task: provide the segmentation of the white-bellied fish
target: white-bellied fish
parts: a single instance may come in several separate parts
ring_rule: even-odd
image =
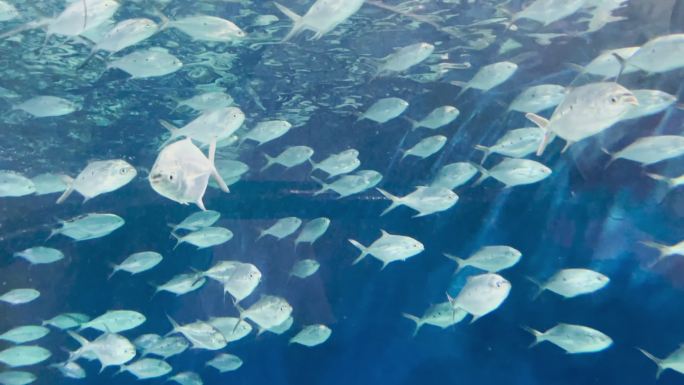
[[[76,217],[66,221],[60,221],[59,227],[52,230],[50,237],[59,234],[63,235],[78,241],[88,240],[103,237],[111,233],[125,224],[124,219],[114,214],[91,213]]]
[[[216,369],[221,373],[237,370],[242,366],[243,362],[240,358],[232,354],[222,353],[217,356],[206,363],[206,366],[210,366]]]
[[[161,29],[175,28],[179,30],[190,37],[194,40],[202,41],[215,42],[232,43],[237,42],[245,38],[247,34],[233,22],[219,17],[207,15],[195,15],[173,20],[165,19]]]
[[[471,162],[457,162],[443,166],[437,173],[430,185],[430,187],[440,187],[452,190],[463,185],[473,178],[478,173],[478,169]]]
[[[487,65],[481,68],[473,77],[469,82],[463,82],[453,81],[450,83],[462,88],[461,92],[456,96],[457,98],[471,88],[486,92],[505,82],[517,71],[518,67],[515,63],[505,61]]]
[[[305,259],[296,262],[293,266],[290,272],[290,276],[294,276],[299,278],[304,279],[316,273],[320,267],[320,263],[312,259]]]
[[[209,319],[208,323],[221,332],[228,343],[239,340],[250,334],[253,329],[250,323],[247,322],[236,317],[213,317]]]
[[[184,219],[181,223],[177,224],[169,224],[173,232],[180,230],[196,231],[206,227],[210,227],[217,222],[221,215],[219,212],[212,210],[206,210],[193,213]]]
[[[563,86],[552,84],[543,84],[527,88],[514,99],[508,107],[508,111],[516,111],[526,113],[537,113],[556,106],[561,103],[567,94],[567,89]]]
[[[376,76],[386,76],[407,71],[412,67],[421,63],[427,59],[435,51],[435,45],[423,42],[413,44],[397,49],[391,54],[379,60],[375,77]]]
[[[316,170],[321,170],[328,174],[328,178],[330,178],[351,172],[357,169],[361,164],[360,160],[358,158],[359,152],[355,149],[348,149],[336,154],[332,154],[322,161],[317,163],[313,161],[309,157],[309,161],[312,166],[312,172]]]
[[[270,295],[263,295],[259,300],[246,309],[238,308],[240,312],[240,319],[249,319],[258,325],[259,329],[258,335],[262,333],[266,330],[279,325],[285,321],[291,314],[293,310],[292,306],[282,297]]]
[[[12,107],[12,108],[24,111],[36,118],[64,116],[70,114],[80,108],[77,104],[69,100],[59,97],[46,95],[34,97]]]
[[[282,41],[287,41],[306,30],[314,32],[312,39],[315,40],[319,39],[345,21],[359,10],[363,4],[365,0],[317,0],[302,17],[299,15],[282,5],[276,2],[275,4],[277,8],[293,21],[293,27]]]
[[[134,275],[151,269],[157,265],[163,260],[163,256],[157,252],[149,251],[140,252],[134,253],[127,257],[124,261],[117,265],[115,264],[112,265],[112,272],[107,279],[109,279],[119,271],[125,271]]]
[[[659,254],[655,261],[650,264],[651,267],[666,258],[675,255],[684,255],[684,241],[681,241],[673,245],[668,245],[651,241],[642,241],[641,243],[646,246],[658,250]]]
[[[416,323],[413,335],[415,337],[423,325],[433,325],[445,329],[463,320],[468,314],[465,310],[459,308],[455,309],[449,301],[432,305],[426,310],[422,317],[418,317],[407,313],[402,313],[402,316]]]
[[[186,125],[181,128],[176,127],[172,124],[164,120],[160,120],[160,124],[170,131],[170,136],[162,147],[167,143],[170,143],[179,138],[189,138],[203,145],[211,145],[212,142],[218,142],[229,138],[243,125],[245,118],[244,112],[239,107],[225,107],[205,111],[199,116]]]
[[[391,201],[391,205],[381,213],[381,217],[399,206],[406,206],[418,212],[413,218],[420,217],[447,210],[455,205],[459,199],[458,195],[448,188],[440,187],[433,187],[419,186],[412,192],[402,197],[395,196],[382,189],[376,188],[382,195]]]
[[[36,195],[45,195],[55,193],[60,193],[64,191],[68,188],[67,184],[64,181],[64,175],[60,175],[51,173],[44,173],[36,176],[30,179],[34,185]]]
[[[491,146],[476,145],[474,148],[485,153],[480,164],[484,164],[489,155],[494,153],[514,158],[521,158],[533,153],[538,149],[540,144],[543,140],[545,134],[543,130],[537,127],[523,128],[510,130],[500,138]]]
[[[455,298],[448,297],[453,309],[462,309],[473,316],[471,323],[497,309],[503,303],[510,293],[511,285],[509,281],[499,275],[491,273],[468,277],[466,284]]]
[[[29,288],[21,288],[17,289],[13,289],[4,293],[5,294],[0,295],[0,301],[13,305],[23,304],[31,302],[38,298],[40,296],[40,292],[37,290]]]
[[[316,324],[314,325],[309,325],[305,327],[289,340],[290,345],[293,343],[303,345],[309,347],[313,347],[321,344],[328,340],[331,335],[332,331],[328,326],[321,324]]]
[[[188,243],[197,246],[198,250],[215,246],[227,242],[233,238],[233,233],[228,229],[221,227],[205,227],[183,236],[178,236],[172,233],[172,235],[178,240],[174,248],[174,249],[183,243]]]
[[[0,170],[0,197],[17,197],[29,195],[35,193],[36,189],[34,184],[30,179],[19,173],[12,171]]]
[[[660,378],[661,375],[665,370],[670,369],[680,373],[684,375],[684,345],[680,345],[678,349],[668,355],[666,358],[662,359],[658,358],[646,351],[642,349],[638,349],[638,350],[657,365],[656,380]]]
[[[631,66],[650,74],[667,72],[684,67],[684,55],[681,54],[684,52],[684,33],[660,36],[655,38],[642,45],[630,58],[622,58],[623,63],[625,70]]]
[[[181,325],[177,323],[169,316],[167,316],[174,329],[168,334],[179,333],[189,340],[194,348],[210,350],[219,350],[224,348],[227,344],[227,342],[223,335],[218,330],[208,323],[203,321],[197,321],[189,324]]]
[[[139,79],[164,76],[175,72],[182,68],[183,64],[177,57],[171,54],[165,48],[155,47],[135,51],[127,55],[108,63],[107,69],[114,68],[119,69],[131,75],[131,79]]]
[[[187,99],[177,101],[177,105],[174,110],[178,109],[184,106],[196,111],[203,112],[211,110],[224,108],[232,106],[234,104],[234,100],[232,96],[224,92],[218,91],[213,91],[211,92],[205,92],[191,97]]]
[[[478,185],[488,178],[492,177],[505,184],[505,188],[510,188],[516,186],[536,183],[547,178],[552,174],[552,170],[546,166],[536,161],[524,159],[506,158],[489,170],[477,166],[482,174],[479,180],[475,182],[474,186]]]
[[[187,371],[185,372],[178,373],[173,376],[168,378],[168,381],[172,381],[177,383],[180,385],[203,385],[203,382],[201,378],[197,373]]]
[[[0,335],[0,339],[11,342],[17,344],[22,344],[27,342],[31,342],[40,339],[49,334],[50,330],[44,326],[32,325],[26,325],[22,326],[16,327],[5,332]]]
[[[643,166],[647,166],[684,155],[684,136],[672,135],[661,135],[657,136],[652,136],[638,139],[618,152],[612,154],[608,152],[611,158],[606,167],[618,159],[627,159],[639,163]]]
[[[296,246],[301,243],[307,243],[312,244],[324,234],[328,229],[331,222],[328,218],[324,217],[320,217],[309,221],[301,227],[301,230],[294,242]]]
[[[270,120],[268,121],[261,121],[251,130],[241,137],[241,142],[249,140],[256,141],[258,146],[281,137],[287,133],[292,128],[292,124],[284,120]]]
[[[659,113],[674,105],[677,101],[677,97],[662,91],[656,90],[642,89],[644,90],[634,90],[632,91],[638,101],[638,105],[633,107],[629,112],[622,117],[622,120],[636,119],[647,116]]]
[[[458,273],[462,269],[468,266],[483,270],[489,273],[495,273],[513,266],[518,263],[523,253],[512,247],[503,245],[497,245],[495,246],[487,246],[483,247],[466,259],[462,259],[450,254],[443,254],[448,258],[456,262],[457,268],[454,274]]]
[[[169,364],[162,360],[150,358],[143,358],[126,365],[122,365],[118,373],[124,372],[128,372],[132,374],[140,380],[161,377],[171,372],[172,368]]]
[[[460,115],[460,111],[456,107],[447,105],[445,106],[437,107],[422,119],[418,121],[412,121],[412,129],[415,129],[423,127],[434,130],[445,126],[451,123]]]
[[[287,169],[291,168],[304,163],[309,160],[314,153],[313,149],[307,146],[293,146],[287,148],[278,155],[274,157],[269,156],[268,154],[263,154],[267,161],[266,165],[260,169],[261,173],[275,164],[279,164]]]
[[[423,139],[408,150],[403,151],[402,160],[408,156],[415,156],[421,159],[424,159],[438,152],[443,148],[447,141],[447,137],[442,135],[435,135]]]
[[[542,284],[533,279],[528,277],[529,280],[535,284],[538,288],[535,298],[540,295],[543,291],[548,290],[567,298],[572,298],[581,295],[592,293],[601,289],[610,282],[610,278],[598,272],[587,269],[575,268],[563,269],[559,271]]]
[[[378,100],[365,111],[359,118],[359,120],[368,119],[381,124],[385,123],[401,115],[408,107],[410,104],[401,98],[393,97],[383,98]]]
[[[12,255],[16,258],[22,258],[32,264],[47,264],[56,262],[64,258],[64,254],[59,250],[52,248],[40,246],[36,246],[22,251],[16,252]]]
[[[80,313],[62,313],[48,320],[43,321],[43,326],[47,325],[52,326],[61,330],[65,330],[80,327],[80,325],[90,320],[90,317],[88,315]]]
[[[176,335],[174,336],[168,336],[160,339],[143,350],[142,356],[150,355],[151,354],[167,359],[171,357],[182,353],[190,347],[190,343],[183,335]]]
[[[558,346],[570,354],[588,353],[599,352],[609,348],[613,342],[610,337],[599,331],[585,326],[561,323],[544,332],[541,332],[528,327],[523,328],[535,337],[535,341],[529,346],[532,347],[542,342],[547,341]]]
[[[286,217],[278,220],[273,225],[268,228],[261,231],[257,240],[265,236],[271,236],[279,240],[289,236],[298,230],[302,223],[302,220],[296,217]]]
[[[142,314],[136,311],[126,310],[113,310],[80,325],[80,330],[91,328],[104,332],[115,333],[130,330],[137,327],[146,321],[146,317]]]
[[[0,362],[1,362],[13,368],[18,367],[34,365],[47,360],[51,355],[50,351],[39,346],[33,345],[25,346],[27,345],[21,345],[8,348],[0,352]]]
[[[357,264],[368,255],[370,255],[381,261],[383,264],[381,269],[383,269],[390,263],[397,261],[403,261],[424,251],[424,245],[420,242],[408,236],[397,235],[391,234],[381,229],[381,237],[374,241],[371,245],[367,247],[355,240],[349,238],[349,242],[362,252],[351,264]]]
[[[166,291],[175,294],[178,296],[194,291],[202,287],[206,282],[206,278],[200,273],[183,273],[185,274],[180,274],[173,277],[168,281],[156,287],[155,290],[154,295],[162,291]]]
[[[69,177],[65,177],[65,181],[68,187],[66,191],[58,198],[57,204],[61,204],[75,191],[84,197],[84,203],[89,200],[102,194],[115,191],[130,183],[137,176],[137,172],[135,168],[127,162],[121,159],[114,160],[94,161],[89,163],[79,174],[75,179]]]
[[[532,20],[540,23],[546,26],[574,14],[582,8],[587,0],[535,0],[526,6],[520,11],[514,14],[512,18],[511,23],[524,19]]]
[[[86,378],[86,373],[84,369],[77,363],[72,361],[66,361],[61,363],[51,364],[50,367],[55,368],[60,371],[61,374],[65,377],[75,379],[82,379]]]
[[[118,334],[112,333],[106,333],[101,335],[91,342],[76,333],[71,331],[66,332],[82,346],[75,351],[70,353],[69,361],[74,361],[80,358],[92,355],[101,363],[100,373],[109,366],[118,366],[123,365],[132,360],[136,354],[136,348],[128,339]]]
[[[324,182],[312,176],[311,178],[319,184],[321,185],[321,189],[312,194],[315,196],[325,192],[331,190],[340,195],[338,198],[343,198],[352,195],[360,193],[374,187],[379,184],[383,177],[379,172],[372,170],[359,170],[353,174],[340,176],[340,178],[331,183]]]

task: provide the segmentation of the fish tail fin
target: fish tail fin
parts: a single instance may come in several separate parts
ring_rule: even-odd
[[[530,333],[535,337],[535,341],[531,343],[527,348],[531,348],[543,341],[544,333],[541,332],[527,326],[522,326],[521,328],[526,331]]]
[[[535,294],[532,296],[532,300],[534,300],[539,297],[540,294],[545,290],[544,285],[537,280],[531,277],[527,276],[525,278],[537,286],[537,290]]]
[[[675,182],[673,178],[671,178],[664,176],[652,173],[646,173],[647,176],[657,181],[661,181],[666,183],[668,186],[668,188],[671,188],[675,186]]]
[[[75,332],[70,330],[67,330],[68,335],[70,336],[78,342],[81,346],[81,348],[73,352],[69,352],[69,356],[68,361],[70,362],[75,360],[79,358],[81,354],[81,349],[89,344],[91,343],[86,339]]]
[[[160,148],[166,147],[165,146],[180,136],[180,128],[179,128],[167,121],[163,120],[160,119],[159,122],[162,126],[170,132],[170,137],[161,144]]]
[[[307,160],[312,167],[312,172],[319,168],[319,163],[314,162],[311,158],[307,159]]]
[[[651,241],[640,241],[640,243],[648,247],[656,249],[659,253],[659,256],[653,262],[649,264],[649,267],[652,267],[669,255],[673,252],[671,246]]]
[[[108,275],[107,280],[109,280],[120,270],[118,265],[112,263],[111,262],[110,267],[114,270]]]
[[[180,327],[180,326],[170,315],[166,314],[167,319],[168,319],[172,326],[172,330],[168,333],[165,335],[169,335],[175,333]]]
[[[209,153],[209,160],[211,164],[212,169],[211,171],[211,175],[219,186],[222,191],[228,194],[230,191],[227,185],[221,176],[217,169],[215,165],[216,140],[212,140],[210,144]]]
[[[458,274],[465,266],[464,261],[463,259],[456,256],[450,254],[444,253],[443,255],[447,258],[455,262],[456,262],[457,266],[453,274],[454,275]]]
[[[294,22],[293,26],[290,31],[282,41],[284,42],[289,40],[298,34],[304,29],[303,18],[288,8],[274,1],[275,6],[284,14]]]
[[[480,165],[474,163],[470,163],[483,175],[471,186],[473,187],[477,186],[481,184],[487,179],[491,176],[491,175],[488,170],[487,170],[483,167]]]
[[[57,200],[56,203],[59,204],[63,203],[73,192],[74,190],[74,179],[66,175],[62,175],[60,178],[67,186],[67,188],[63,193]]]
[[[376,188],[377,191],[381,193],[381,194],[392,202],[390,206],[382,212],[380,216],[383,216],[401,205],[402,205],[402,199],[398,197],[393,195],[382,189],[378,188]]]
[[[450,84],[451,84],[460,88],[461,88],[461,91],[457,94],[458,95],[454,98],[457,99],[461,96],[470,88],[467,82],[459,81],[451,81]]]
[[[484,163],[488,157],[491,153],[491,152],[490,148],[485,146],[479,145],[475,145],[474,147],[475,149],[483,152],[484,154],[482,160],[480,161],[480,165],[484,164]]]
[[[352,239],[347,240],[354,246],[359,249],[362,253],[352,262],[352,266],[358,263],[369,254],[368,248],[367,248],[357,241]]]
[[[275,158],[270,156],[267,154],[263,154],[267,161],[266,165],[260,169],[260,172],[262,172],[271,167],[275,162]]]
[[[536,153],[537,156],[541,156],[547,147],[555,137],[555,135],[552,131],[548,129],[549,124],[549,120],[536,114],[532,113],[528,113],[524,116],[544,131],[544,138],[540,143]]]
[[[656,357],[643,349],[637,348],[639,351],[652,361],[658,366],[658,369],[656,373],[656,379],[659,379],[660,376],[665,369],[663,366],[663,360]]]
[[[313,193],[313,196],[315,196],[323,193],[329,190],[330,189],[329,184],[313,176],[310,177],[317,183],[321,185],[321,189]]]
[[[173,232],[171,232],[171,236],[176,239],[177,242],[173,249],[174,250],[178,247],[183,243],[183,241],[182,237],[178,235]]]
[[[413,119],[407,117],[403,117],[404,120],[408,121],[411,125],[411,131],[413,131],[419,128],[420,126],[420,122]]]
[[[159,31],[169,28],[169,24],[171,21],[163,12],[163,11],[159,9],[155,6],[156,7],[152,7],[152,13],[159,18],[161,22],[159,26]]]
[[[402,313],[402,316],[414,322],[415,322],[416,325],[413,333],[412,336],[415,337],[423,325],[424,324],[420,318],[416,316],[406,313]]]

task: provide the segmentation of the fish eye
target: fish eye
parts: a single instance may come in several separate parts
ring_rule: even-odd
[[[125,168],[121,168],[123,169],[120,169],[120,174],[122,175],[126,174],[127,170]]]
[[[616,104],[618,100],[617,101],[617,97],[614,96],[610,98],[610,102],[613,104]]]
[[[169,180],[172,181],[174,180],[174,176],[170,174],[168,177]]]

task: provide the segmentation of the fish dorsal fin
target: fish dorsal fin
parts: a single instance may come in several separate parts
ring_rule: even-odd
[[[383,229],[379,230],[381,231],[382,237],[390,236],[392,234],[390,234],[384,230]]]

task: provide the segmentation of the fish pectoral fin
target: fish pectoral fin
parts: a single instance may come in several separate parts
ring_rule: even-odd
[[[201,210],[206,211],[207,211],[206,207],[204,205],[202,198],[200,197],[195,203]]]

